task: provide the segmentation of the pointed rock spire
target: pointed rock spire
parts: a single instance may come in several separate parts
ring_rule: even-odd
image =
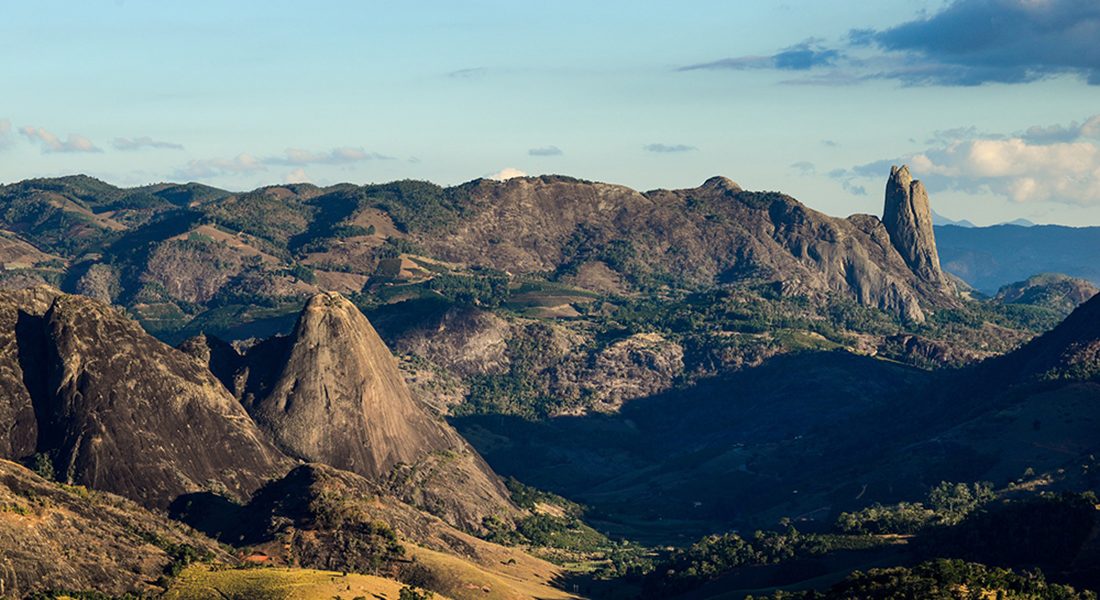
[[[285,363],[266,396],[251,410],[257,422],[274,436],[276,442],[284,451],[300,459],[321,462],[368,476],[383,476],[398,463],[413,463],[425,454],[447,449],[457,444],[456,435],[431,417],[414,402],[398,369],[396,361],[366,318],[352,303],[336,293],[322,293],[312,297],[306,305],[289,340]]]
[[[397,496],[418,507],[426,508],[455,526],[477,531],[487,515],[509,515],[514,509],[505,486],[472,447],[442,419],[434,417],[413,398],[392,354],[359,308],[336,292],[315,294],[307,303],[290,337],[273,339],[271,349],[261,343],[244,358],[255,374],[245,404],[258,424],[270,433],[281,450],[301,460],[323,463],[386,483]]]
[[[882,220],[890,236],[892,244],[914,273],[924,280],[941,285],[947,285],[941,268],[935,243],[930,206],[926,190],[920,180],[913,180],[907,165],[899,167],[893,166],[886,186],[884,211]]]

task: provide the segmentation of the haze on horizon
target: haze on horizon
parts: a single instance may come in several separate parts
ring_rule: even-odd
[[[828,214],[879,213],[890,163],[907,162],[929,188],[935,212],[984,225],[1023,217],[1041,223],[1100,225],[1100,6],[1089,0],[992,0],[843,2],[599,2],[319,2],[306,7],[292,2],[171,3],[55,1],[6,5],[3,72],[6,96],[0,106],[0,182],[84,172],[123,187],[162,181],[197,181],[234,190],[292,181],[366,183],[413,177],[448,185],[499,173],[555,173],[628,185],[638,189],[693,187],[715,173],[728,176],[747,188],[781,190]]]

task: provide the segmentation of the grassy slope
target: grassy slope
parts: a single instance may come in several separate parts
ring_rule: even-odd
[[[410,548],[412,556],[430,568],[437,578],[442,578],[436,589],[445,589],[447,594],[459,600],[473,599],[496,600],[516,600],[532,598],[551,600],[565,600],[575,597],[551,586],[551,582],[561,575],[560,569],[540,560],[529,558],[517,552],[501,552],[500,560],[493,564],[488,560],[480,564],[447,554],[423,548]],[[513,559],[520,558],[514,564],[504,559],[506,555]]]
[[[205,566],[194,566],[185,570],[174,582],[165,596],[165,600],[222,600],[226,599],[285,600],[329,600],[335,597],[340,597],[350,600],[356,596],[376,599],[397,600],[402,584],[396,581],[370,575],[350,574],[306,569],[270,568],[211,570]]]

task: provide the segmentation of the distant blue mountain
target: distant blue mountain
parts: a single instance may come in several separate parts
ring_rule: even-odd
[[[1061,273],[1087,280],[1100,286],[1100,227],[1071,227],[1052,225],[1031,225],[1006,224],[984,227],[941,225],[935,227],[936,242],[943,269],[959,277],[984,294],[994,294],[1001,286],[1023,280],[1040,273]]]
[[[971,222],[967,220],[954,220],[944,216],[932,210],[933,225],[953,225],[963,227],[974,227],[975,225]]]

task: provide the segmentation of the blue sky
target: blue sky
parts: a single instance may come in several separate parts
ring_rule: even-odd
[[[0,39],[0,182],[82,172],[125,186],[190,179],[235,190],[289,181],[366,183],[413,177],[449,185],[496,173],[559,173],[646,189],[696,186],[711,175],[724,174],[750,189],[781,190],[828,214],[879,213],[888,165],[904,159],[929,186],[936,212],[985,224],[1023,217],[1039,222],[1100,225],[1100,112],[1100,4],[1091,0],[824,1],[534,2],[152,2],[86,1],[5,2]]]

